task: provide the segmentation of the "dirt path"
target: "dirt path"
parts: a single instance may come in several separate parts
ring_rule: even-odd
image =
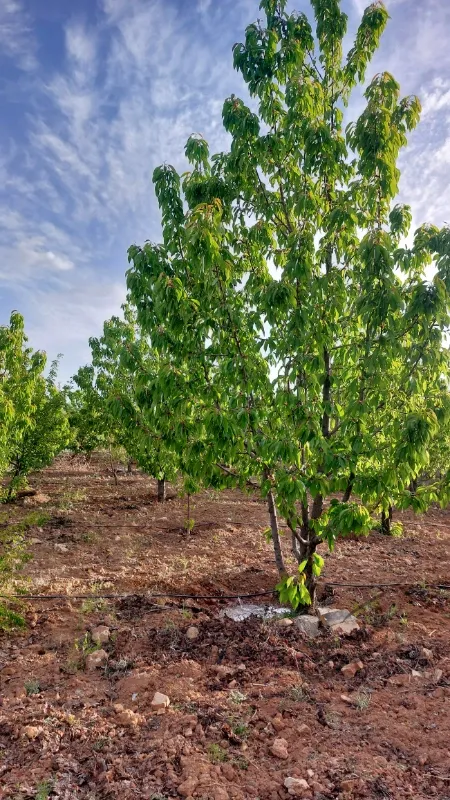
[[[25,568],[30,590],[46,594],[136,593],[123,600],[44,600],[28,605],[26,632],[0,635],[0,798],[64,798],[165,800],[179,797],[214,800],[287,800],[291,795],[318,800],[369,798],[450,800],[450,591],[329,587],[326,583],[450,582],[450,511],[433,510],[425,519],[404,515],[405,534],[400,539],[373,534],[369,539],[343,541],[325,563],[321,602],[354,612],[362,629],[346,638],[323,632],[317,640],[306,640],[297,626],[251,619],[240,623],[217,617],[225,602],[150,600],[144,593],[228,594],[270,591],[277,579],[271,550],[262,533],[268,522],[264,503],[238,492],[204,493],[192,501],[193,534],[185,536],[186,500],[176,499],[157,505],[154,484],[142,475],[121,475],[117,488],[100,458],[87,467],[63,459],[32,481],[41,494],[10,509],[11,519],[19,519],[38,507],[48,514],[48,522],[27,532],[31,559]],[[103,665],[90,669],[97,657],[90,632],[100,625],[106,626]],[[170,707],[157,709],[151,704],[155,691],[170,697]],[[359,659],[363,665],[352,678],[341,672],[342,667]]]

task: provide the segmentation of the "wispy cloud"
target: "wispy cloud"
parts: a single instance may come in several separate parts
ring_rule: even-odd
[[[214,151],[222,149],[228,141],[220,120],[223,99],[233,92],[246,95],[243,83],[232,67],[231,46],[242,37],[245,25],[260,15],[258,0],[111,0],[92,0],[84,14],[79,8],[61,9],[58,44],[51,58],[41,44],[38,24],[34,30],[26,2],[36,15],[49,0],[0,0],[0,44],[4,54],[29,71],[27,96],[16,97],[11,83],[11,118],[0,139],[0,282],[9,294],[2,316],[8,316],[11,301],[25,312],[35,345],[47,348],[52,355],[65,351],[64,371],[69,375],[87,356],[87,337],[98,332],[104,319],[117,310],[125,295],[126,248],[134,241],[159,237],[159,214],[154,197],[152,177],[153,168],[165,160],[184,170],[183,146],[193,130],[205,135]],[[445,131],[450,102],[450,54],[445,35],[450,26],[448,6],[435,0],[412,3],[388,0],[392,21],[369,74],[386,67],[400,79],[406,91],[418,91],[423,97],[424,123],[411,142],[408,158],[403,159],[402,195],[413,204],[414,218],[442,221],[448,206],[448,150]],[[366,0],[346,0],[353,28]]]
[[[32,35],[30,19],[20,0],[3,0],[0,4],[0,57],[11,58],[21,69],[30,70],[35,68],[37,64],[35,56],[35,41]]]

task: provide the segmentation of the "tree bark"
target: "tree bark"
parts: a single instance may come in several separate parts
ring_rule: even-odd
[[[157,486],[157,498],[158,502],[164,502],[166,499],[166,482],[165,478],[161,478],[163,479],[158,479]]]
[[[352,493],[354,481],[355,479],[355,473],[351,470],[349,477],[348,483],[342,498],[342,502],[348,502]]]
[[[132,473],[133,469],[133,460],[131,459],[129,459],[127,463],[127,473],[130,474]]]
[[[392,505],[389,505],[387,514],[383,509],[381,516],[381,532],[385,535],[390,535],[391,531],[391,525],[393,517],[393,510]]]
[[[284,563],[280,539],[279,530],[277,511],[275,502],[272,490],[270,490],[267,496],[270,522],[271,531],[276,565],[281,578],[288,574]]]

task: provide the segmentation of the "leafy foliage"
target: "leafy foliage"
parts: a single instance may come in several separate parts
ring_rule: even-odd
[[[27,347],[23,318],[16,312],[12,313],[9,326],[0,328],[0,479],[6,476],[8,480],[7,489],[0,490],[1,494],[11,499],[19,487],[24,484],[29,473],[50,464],[54,457],[69,443],[69,433],[64,394],[58,390],[55,384],[57,363],[52,364],[48,377],[43,375],[46,362],[45,354]]]
[[[332,549],[340,535],[369,532],[372,511],[413,496],[408,487],[428,462],[430,448],[439,428],[439,415],[447,384],[448,354],[443,337],[449,321],[450,231],[425,224],[410,234],[410,208],[395,203],[399,177],[397,157],[419,119],[420,105],[417,97],[402,98],[395,78],[385,71],[375,76],[364,90],[365,105],[359,117],[344,127],[344,112],[353,89],[362,82],[389,15],[381,2],[374,2],[364,13],[351,50],[343,55],[347,19],[337,0],[311,0],[314,27],[304,13],[287,14],[285,0],[261,0],[266,19],[248,26],[244,42],[234,46],[234,66],[241,72],[253,100],[252,109],[233,94],[223,105],[223,124],[232,141],[228,151],[211,156],[203,137],[190,137],[185,152],[192,169],[181,177],[170,164],[156,168],[153,179],[162,217],[163,243],[129,247],[128,289],[142,330],[151,342],[156,372],[151,372],[150,391],[141,404],[157,419],[160,439],[175,451],[191,491],[202,485],[258,485],[271,510],[271,529],[282,579],[279,591],[294,604],[313,602],[317,572],[316,547],[325,540]],[[292,533],[293,551],[301,568],[297,577],[287,577],[279,546],[275,501]],[[436,266],[433,279],[427,278],[429,264]],[[429,492],[420,510],[432,499]]]

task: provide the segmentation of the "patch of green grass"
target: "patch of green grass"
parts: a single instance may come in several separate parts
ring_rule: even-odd
[[[6,603],[0,603],[0,631],[9,632],[15,629],[27,627],[26,626],[25,618],[17,612],[10,609]]]
[[[243,720],[236,720],[234,721],[230,721],[230,726],[234,734],[239,737],[244,739],[248,737],[249,733],[249,727],[247,723]]]
[[[41,692],[41,687],[39,681],[36,679],[32,679],[25,681],[24,686],[27,696],[30,696],[38,694]]]
[[[53,779],[46,779],[38,784],[36,789],[35,800],[48,800],[48,799],[53,788]]]
[[[213,764],[219,764],[228,761],[228,754],[226,750],[216,743],[211,743],[208,747],[208,756],[210,760]]]
[[[108,742],[109,741],[107,737],[99,737],[92,745],[93,750],[97,752],[102,752],[105,748],[107,746]]]
[[[311,702],[311,697],[307,689],[301,684],[287,688],[285,695],[287,699],[296,702]]]
[[[237,757],[233,758],[232,763],[235,767],[241,770],[246,771],[249,767],[249,762],[245,757],[241,756],[235,756]]]

